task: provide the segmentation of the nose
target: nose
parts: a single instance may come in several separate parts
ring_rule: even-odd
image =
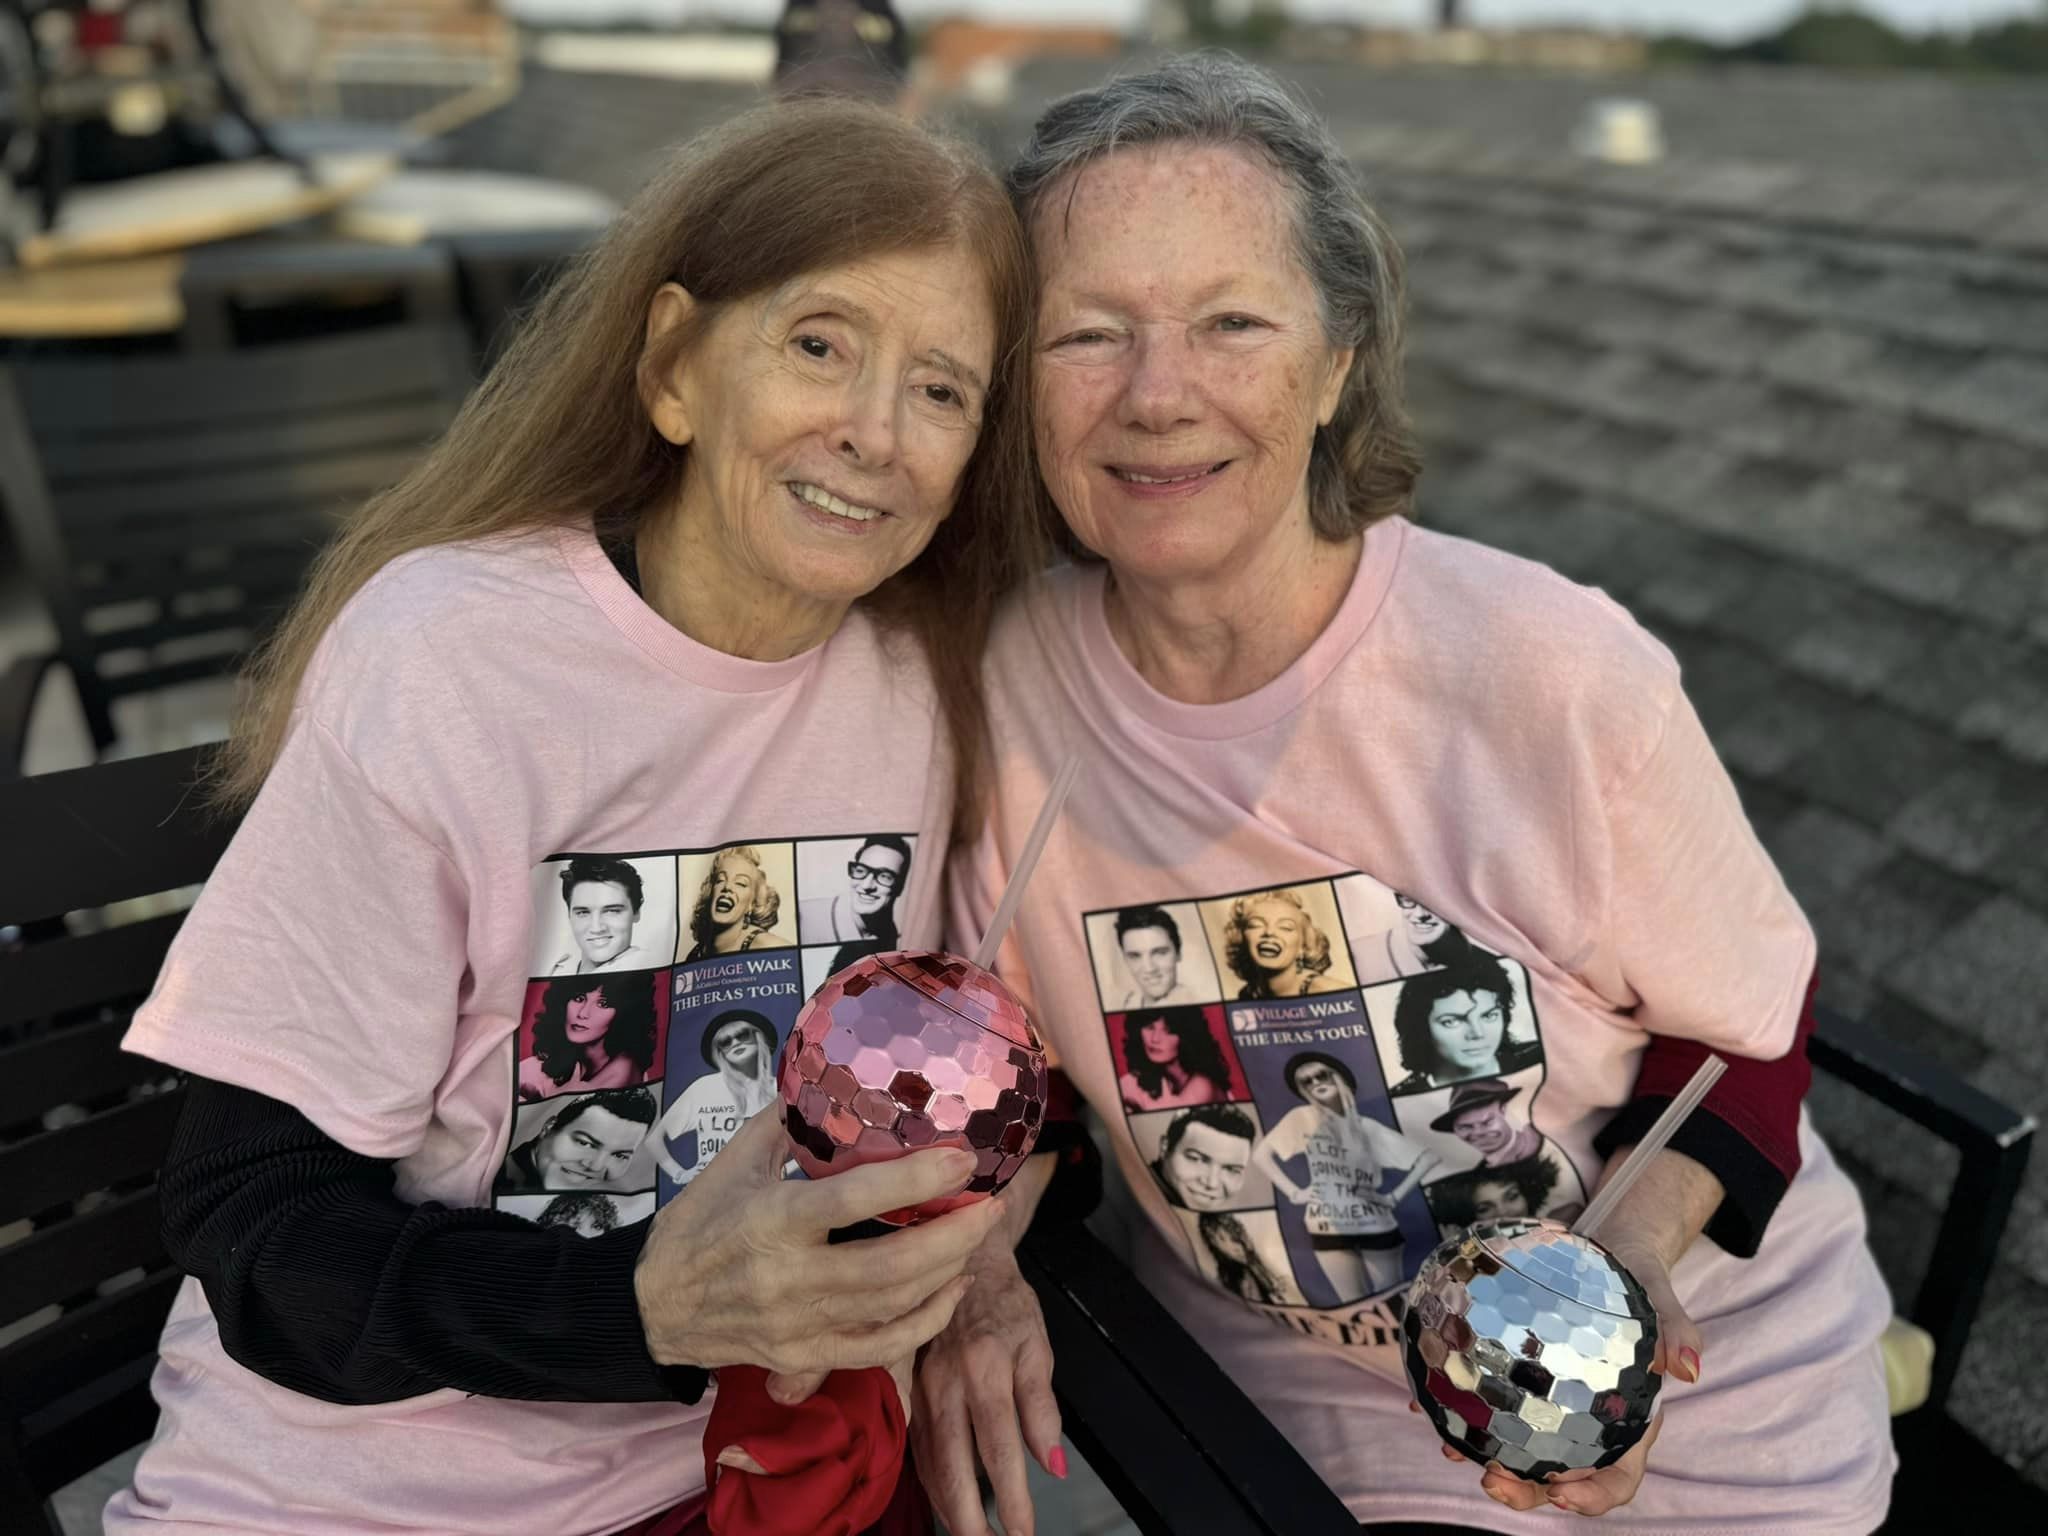
[[[1151,433],[1167,433],[1192,421],[1192,363],[1185,336],[1176,328],[1140,331],[1134,342],[1132,366],[1122,401],[1124,424]]]
[[[896,391],[878,378],[863,378],[850,389],[845,404],[845,415],[836,432],[836,451],[842,459],[863,469],[875,470],[893,463],[897,450]]]

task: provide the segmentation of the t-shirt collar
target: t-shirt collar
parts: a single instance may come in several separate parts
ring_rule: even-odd
[[[1075,584],[1076,621],[1083,662],[1112,703],[1171,736],[1201,740],[1221,740],[1252,734],[1277,722],[1304,703],[1361,639],[1378,614],[1404,546],[1408,525],[1404,518],[1388,518],[1368,528],[1351,586],[1333,619],[1291,666],[1265,685],[1244,697],[1218,704],[1194,704],[1177,701],[1156,690],[1127,659],[1110,631],[1104,604],[1108,567],[1100,564],[1084,569]]]
[[[799,680],[809,672],[830,640],[781,661],[762,661],[729,655],[697,642],[656,613],[630,585],[601,546],[591,528],[562,529],[558,539],[563,557],[588,595],[613,626],[659,664],[695,684],[726,693],[765,693]]]

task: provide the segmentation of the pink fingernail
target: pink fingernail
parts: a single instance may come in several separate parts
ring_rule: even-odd
[[[1056,1445],[1046,1456],[1046,1465],[1055,1478],[1063,1480],[1068,1476],[1068,1466],[1064,1448]]]
[[[1697,1351],[1688,1346],[1680,1349],[1681,1358],[1688,1362],[1691,1374],[1691,1380],[1696,1383],[1700,1379],[1701,1373],[1701,1360]]]

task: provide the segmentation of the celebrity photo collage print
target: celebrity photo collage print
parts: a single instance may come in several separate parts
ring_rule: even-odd
[[[910,879],[917,839],[913,834],[877,832],[853,836],[726,844],[716,848],[655,853],[561,855],[543,862],[532,873],[534,944],[514,1060],[511,1150],[494,1183],[494,1207],[591,1236],[645,1218],[701,1172],[748,1118],[775,1103],[774,1061],[804,1002],[830,974],[865,954],[899,947],[894,910]]]
[[[1290,885],[1083,913],[1125,1123],[1203,1275],[1278,1323],[1348,1343],[1385,1344],[1399,1318],[1380,1302],[1400,1290],[1441,1237],[1482,1218],[1536,1213],[1569,1221],[1587,1200],[1580,1172],[1540,1127],[1543,1045],[1524,966],[1479,945],[1418,901],[1358,873]]]

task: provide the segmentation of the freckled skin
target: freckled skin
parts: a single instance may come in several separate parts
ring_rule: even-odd
[[[1314,431],[1334,413],[1350,355],[1328,346],[1312,284],[1295,258],[1290,201],[1280,181],[1258,161],[1233,149],[1173,147],[1119,152],[1088,165],[1049,191],[1032,231],[1043,278],[1034,379],[1040,464],[1049,489],[1075,534],[1126,576],[1166,583],[1290,567],[1313,537],[1307,518],[1306,473]],[[1133,495],[1116,468],[1202,467],[1228,465],[1187,496],[1149,499]]]
[[[798,629],[829,635],[849,604],[913,561],[949,514],[980,433],[987,381],[993,376],[997,327],[992,300],[969,252],[956,249],[898,251],[803,275],[774,290],[720,307],[649,399],[656,430],[689,449],[680,494],[668,509],[657,574],[679,583],[678,604],[740,654],[758,654],[739,642]],[[857,525],[823,520],[795,499],[792,483],[812,484],[884,517]],[[670,283],[650,305],[650,335],[666,334],[694,312],[690,296]]]

